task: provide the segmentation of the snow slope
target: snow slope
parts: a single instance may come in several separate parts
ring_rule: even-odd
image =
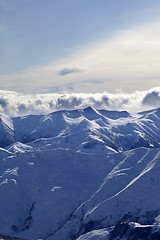
[[[0,114],[0,134],[1,132],[0,137],[0,147],[4,147],[14,142],[14,129],[13,122],[11,118],[3,114]]]
[[[49,149],[64,148],[83,152],[92,153],[94,154],[116,152],[132,149],[143,146],[151,148],[160,146],[160,109],[158,109],[148,112],[141,113],[135,116],[131,116],[126,112],[122,112],[102,110],[96,110],[89,107],[89,108],[83,110],[65,111],[54,112],[48,115],[31,115],[22,117],[18,117],[10,119],[10,124],[6,125],[4,121],[2,122],[5,130],[2,129],[3,137],[8,139],[0,142],[0,146],[3,147],[8,146],[9,144],[18,142],[29,145],[35,149]]]
[[[61,111],[45,115],[34,115],[12,118],[1,114],[0,129],[1,133],[0,164],[0,235],[29,239],[60,240],[109,239],[160,239],[160,196],[159,192],[160,186],[160,109],[155,109],[132,116],[126,112],[112,112],[88,108],[83,110]]]

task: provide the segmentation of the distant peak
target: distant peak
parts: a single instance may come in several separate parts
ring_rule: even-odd
[[[88,107],[83,109],[84,112],[89,112],[94,111],[95,113],[95,109],[90,106]]]

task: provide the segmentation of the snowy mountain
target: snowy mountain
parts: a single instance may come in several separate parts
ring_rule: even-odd
[[[47,115],[33,115],[11,118],[1,114],[0,119],[0,211],[1,215],[0,226],[0,232],[2,240],[6,236],[24,239],[65,240],[86,240],[101,239],[105,240],[128,239],[160,239],[160,162],[160,108],[132,115],[127,112],[110,111],[88,108],[80,110],[54,112]]]
[[[17,150],[17,142],[25,144],[27,148],[51,149],[62,148],[83,152],[92,153],[101,153],[118,152],[133,149],[141,146],[151,148],[160,146],[160,109],[142,113],[135,116],[131,116],[126,112],[108,111],[104,110],[100,111],[93,109],[89,107],[89,108],[83,110],[65,111],[54,112],[48,115],[32,115],[21,117],[17,117],[10,119],[6,116],[4,117],[8,120],[1,120],[2,129],[1,131],[2,135],[1,136],[4,141],[0,140],[0,146],[3,147],[13,143],[12,149],[14,150],[14,144]]]
[[[0,146],[3,147],[7,146],[8,145],[13,143],[14,141],[14,134],[13,123],[12,119],[7,116],[3,114],[0,114],[0,134],[1,132],[0,137]]]

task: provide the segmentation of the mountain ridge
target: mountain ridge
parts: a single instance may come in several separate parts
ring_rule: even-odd
[[[160,143],[160,127],[158,109],[151,112],[140,113],[134,117],[125,111],[119,111],[96,110],[90,107],[85,109],[69,111],[63,110],[44,115],[30,115],[22,117],[16,117],[9,120],[14,123],[13,124],[12,132],[6,127],[3,135],[8,136],[10,141],[0,143],[2,148],[20,141],[23,144],[28,144],[33,148],[34,142],[42,140],[42,146],[44,141],[48,141],[48,146],[51,145],[55,148],[58,146],[63,148],[65,147],[73,150],[87,152],[92,152],[94,147],[98,146],[96,150],[98,153],[103,152],[117,152],[136,148],[141,146],[148,147],[159,147]]]
[[[1,118],[1,136],[4,146],[0,148],[0,210],[1,214],[0,229],[0,235],[31,240],[39,239],[50,240],[86,240],[101,239],[105,240],[128,239],[143,239],[142,232],[146,239],[157,239],[160,235],[160,194],[158,194],[160,186],[160,178],[159,174],[160,168],[160,113],[157,109],[137,114],[133,116],[126,112],[108,111],[89,108],[78,110],[68,111],[64,110],[45,115],[31,115],[22,117],[10,118],[4,115]],[[6,141],[3,135],[12,141]]]

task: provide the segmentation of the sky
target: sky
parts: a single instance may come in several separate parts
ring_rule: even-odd
[[[0,0],[0,89],[4,91],[14,91],[25,94],[52,93],[99,93],[108,92],[113,93],[121,91],[128,93],[139,91],[148,91],[160,85],[160,1],[158,0],[66,0]]]

